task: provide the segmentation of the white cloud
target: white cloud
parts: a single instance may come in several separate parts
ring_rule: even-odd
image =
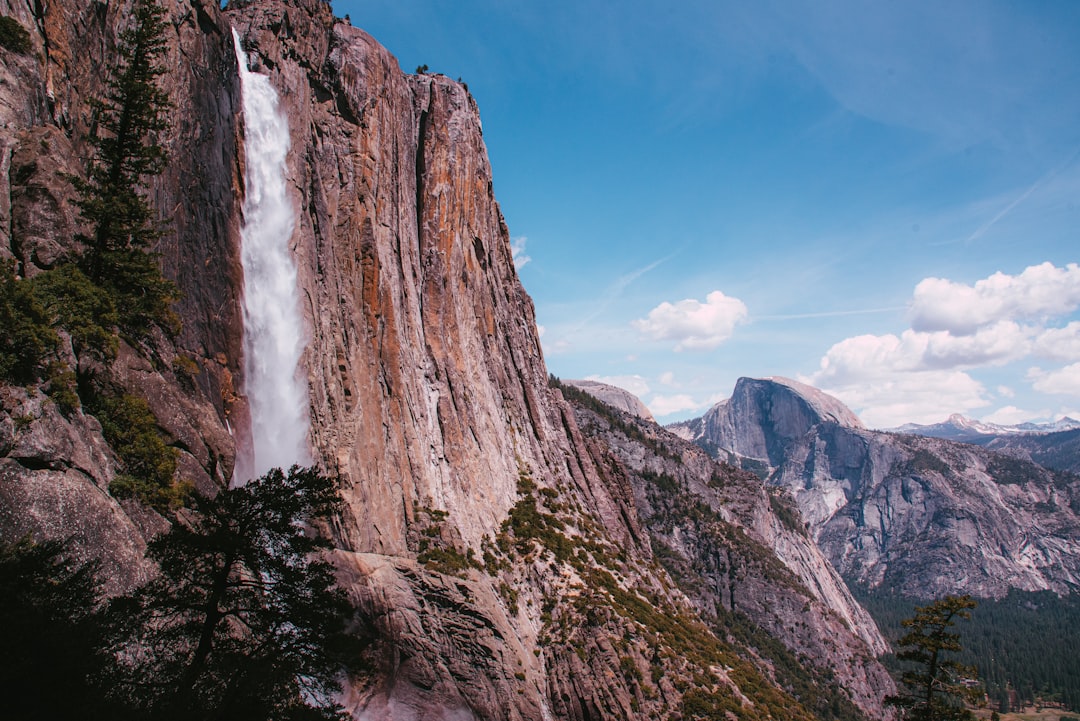
[[[1001,364],[1024,357],[1029,353],[1031,331],[1009,321],[980,329],[972,335],[957,337],[943,331],[928,333],[906,330],[899,336],[892,334],[878,336],[866,335],[849,338],[834,345],[821,360],[820,370],[813,376],[816,383],[831,383],[844,385],[863,380],[871,381],[901,373],[966,369]]]
[[[707,404],[704,404],[694,400],[691,396],[684,394],[669,396],[655,395],[648,401],[647,406],[652,413],[657,417],[661,417],[676,413],[701,409],[705,408]]]
[[[904,332],[925,343],[920,366],[927,368],[969,368],[1006,363],[1027,356],[1030,351],[1030,339],[1034,332],[1031,328],[1022,327],[1013,321],[1001,321],[991,325],[979,328],[973,334],[956,336],[945,330],[931,333]]]
[[[872,428],[890,428],[910,422],[925,424],[941,422],[954,412],[966,413],[989,404],[982,384],[961,371],[923,371],[898,374],[883,373],[875,378],[865,377],[860,381],[842,385],[819,382],[816,376],[808,380],[818,383],[821,389],[837,397],[856,412],[865,425]]]
[[[837,397],[856,412],[867,426],[880,428],[891,427],[910,422],[936,424],[955,412],[965,413],[989,404],[984,386],[957,368],[1006,352],[995,349],[994,333],[982,338],[957,339],[942,333],[919,333],[909,330],[900,335],[865,335],[846,339],[830,348],[823,359],[818,372],[803,380]]]
[[[1007,398],[1014,398],[1016,394],[1014,389],[1008,386],[1003,385],[999,385],[996,389],[997,393],[1001,396]]]
[[[585,380],[596,381],[621,388],[639,397],[649,392],[650,388],[645,378],[636,374],[634,375],[604,376],[594,375],[586,376]]]
[[[910,310],[911,326],[915,331],[947,331],[955,335],[972,335],[978,328],[1005,320],[1038,319],[1070,313],[1080,307],[1080,266],[1072,262],[1062,269],[1046,262],[1026,268],[1020,275],[1012,276],[999,272],[976,282],[973,286],[933,277],[924,279],[915,288]]]
[[[1004,425],[1014,425],[1030,421],[1035,421],[1046,417],[1050,415],[1047,410],[1035,411],[1031,411],[1020,409],[1014,406],[1009,405],[998,409],[992,413],[981,418],[982,421],[995,424]]]
[[[1050,359],[1065,362],[1080,361],[1080,322],[1073,321],[1063,328],[1056,328],[1045,330],[1035,339],[1034,352],[1038,355]]]
[[[538,337],[543,338],[546,332],[546,327],[538,323],[536,326]]]
[[[846,401],[870,426],[885,427],[906,422],[935,423],[954,412],[966,413],[989,404],[986,388],[962,371],[1003,365],[1035,354],[1063,362],[1080,361],[1080,322],[1073,322],[1064,327],[1047,329],[1040,325],[1049,318],[1072,312],[1080,305],[1080,266],[1071,263],[1061,269],[1045,262],[1012,277],[999,272],[970,286],[938,278],[927,278],[916,286],[910,308],[912,327],[898,335],[864,335],[846,339],[832,346],[821,360],[819,371],[806,380]],[[1032,369],[1027,376],[1037,391],[1080,395],[1080,362],[1055,372]],[[1004,423],[1028,413],[1009,405],[991,415]],[[1011,398],[1016,394],[1003,385],[996,390],[1000,396]]]
[[[669,386],[677,386],[674,373],[671,371],[666,371],[660,375],[659,380],[662,385]]]
[[[676,340],[675,351],[692,350],[712,350],[733,335],[735,326],[745,321],[748,315],[747,307],[741,300],[725,296],[721,291],[713,291],[707,295],[705,303],[690,298],[676,303],[663,302],[649,313],[647,318],[633,321],[633,327],[655,340]]]
[[[1029,370],[1028,377],[1031,381],[1034,389],[1041,392],[1053,394],[1064,394],[1080,396],[1080,361],[1055,371],[1044,371],[1039,368],[1033,368]]]
[[[512,257],[515,268],[519,270],[531,261],[531,257],[526,255],[525,251],[527,240],[527,236],[522,236],[511,239],[511,245]]]

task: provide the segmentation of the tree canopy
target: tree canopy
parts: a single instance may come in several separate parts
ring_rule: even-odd
[[[93,719],[102,715],[103,699],[94,685],[94,678],[107,663],[101,609],[101,593],[96,564],[77,565],[64,556],[64,544],[54,541],[37,544],[27,537],[10,544],[0,544],[0,616],[3,620],[4,647],[0,657],[0,696],[3,700],[5,718],[14,721],[63,718]]]
[[[349,627],[353,609],[343,591],[336,587],[331,565],[316,555],[328,545],[309,525],[335,511],[340,501],[333,481],[311,469],[293,468],[287,474],[275,469],[245,486],[223,490],[212,497],[196,494],[194,507],[178,513],[171,529],[150,543],[147,554],[160,565],[159,576],[131,594],[104,603],[95,564],[76,565],[66,558],[62,542],[33,543],[29,538],[0,547],[0,618],[4,618],[4,651],[0,656],[0,684],[5,720],[25,721],[63,718],[172,721],[291,721],[341,718],[335,695],[345,674],[358,669],[364,645]]]
[[[105,96],[93,102],[97,120],[96,132],[89,139],[96,152],[85,180],[74,180],[80,195],[78,204],[85,220],[92,226],[90,234],[82,237],[86,250],[81,264],[91,280],[115,293],[123,327],[140,333],[154,323],[174,330],[177,322],[168,305],[177,297],[175,287],[161,275],[156,256],[150,250],[162,234],[154,210],[141,186],[146,177],[161,174],[167,153],[156,137],[169,126],[166,116],[171,102],[157,80],[166,72],[161,60],[166,51],[164,10],[153,0],[136,0],[130,26],[120,33],[117,61],[109,71]]]
[[[911,667],[903,673],[901,679],[904,689],[897,695],[886,699],[887,704],[900,708],[905,718],[915,721],[960,721],[974,718],[963,702],[971,698],[973,689],[970,683],[974,678],[975,670],[952,659],[948,654],[962,651],[959,634],[949,631],[958,619],[970,619],[970,611],[978,605],[971,596],[948,596],[923,607],[916,607],[914,616],[901,622],[910,631],[897,642],[900,648],[896,658],[910,663]]]
[[[191,511],[180,514],[171,531],[152,542],[147,554],[160,565],[160,575],[137,594],[118,603],[116,611],[135,620],[135,633],[119,646],[121,665],[113,682],[124,703],[163,719],[255,719],[337,718],[339,709],[334,701],[339,675],[359,660],[360,643],[346,631],[352,608],[343,592],[335,587],[331,565],[312,556],[328,543],[310,532],[305,524],[331,515],[340,502],[333,480],[312,470],[294,467],[286,474],[277,468],[243,486],[227,489],[212,497],[196,494]]]

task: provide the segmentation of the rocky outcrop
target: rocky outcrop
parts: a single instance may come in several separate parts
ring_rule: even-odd
[[[924,599],[949,593],[969,593],[983,597],[1002,597],[1010,588],[1067,592],[1077,590],[1080,574],[1077,552],[1080,548],[1080,481],[1019,459],[1003,456],[975,446],[943,440],[865,430],[834,406],[821,402],[822,393],[785,381],[740,379],[732,398],[710,410],[707,416],[674,429],[721,456],[733,460],[793,494],[818,543],[845,578],[870,587],[882,586]]]
[[[565,379],[561,383],[572,386],[588,394],[606,405],[646,421],[655,422],[655,419],[647,407],[636,395],[624,389],[597,381]]]
[[[209,31],[221,19],[216,3],[165,1],[168,17],[168,69],[162,84],[175,108],[172,131],[162,138],[172,162],[149,190],[166,223],[159,248],[166,274],[178,284],[184,298],[176,307],[185,325],[176,343],[160,335],[136,349],[123,342],[108,375],[119,391],[147,399],[167,444],[178,453],[178,477],[208,491],[230,478],[235,450],[227,424],[239,346],[238,284],[234,269],[236,172],[236,74],[230,46],[220,31]],[[83,174],[90,152],[85,138],[94,121],[90,99],[101,94],[105,70],[128,9],[123,3],[21,3],[0,1],[0,13],[16,20],[30,32],[31,50],[22,54],[0,49],[0,216],[1,256],[14,259],[22,276],[31,277],[73,256],[81,226],[70,176]],[[103,438],[98,421],[79,410],[66,416],[37,389],[2,388],[4,440],[0,442],[0,533],[5,539],[26,535],[68,540],[76,558],[100,558],[107,592],[121,592],[145,581],[152,570],[143,560],[146,539],[166,526],[162,517],[132,501],[118,502],[108,491],[118,460]],[[66,364],[82,376],[103,371],[95,359],[77,357],[62,332]],[[176,359],[186,359],[185,372],[178,372]]]
[[[1005,436],[998,436],[986,444],[987,448],[1003,454],[1033,462],[1045,467],[1080,475],[1080,428],[1049,433],[1012,434]]]
[[[616,409],[575,402],[575,413],[584,432],[605,442],[611,457],[632,483],[638,512],[660,558],[703,615],[720,627],[737,628],[744,622],[781,642],[791,655],[805,660],[813,678],[810,687],[817,703],[831,703],[838,696],[873,716],[883,715],[882,699],[893,691],[892,680],[874,659],[890,648],[864,609],[854,600],[840,576],[810,538],[797,509],[782,490],[768,487],[752,474],[714,461],[700,448]],[[758,642],[755,652],[767,654],[770,645]],[[777,669],[785,669],[783,658],[770,660]],[[840,681],[841,692],[826,680],[834,677]]]

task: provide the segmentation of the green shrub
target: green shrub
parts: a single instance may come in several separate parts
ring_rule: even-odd
[[[451,547],[430,547],[418,554],[417,560],[430,570],[449,575],[461,575],[470,568],[480,567],[473,559]]]
[[[0,16],[0,46],[12,52],[20,54],[27,54],[31,49],[30,34],[18,21],[11,17],[7,16]]]
[[[47,367],[47,380],[48,384],[46,393],[53,401],[64,415],[68,416],[80,406],[80,400],[76,388],[76,375],[64,363],[54,362]]]
[[[188,481],[180,481],[172,483],[166,487],[160,486],[146,480],[125,474],[121,474],[115,477],[109,484],[109,491],[115,498],[135,498],[157,510],[164,512],[185,506],[194,492],[194,485]]]
[[[172,362],[172,366],[173,370],[178,376],[187,378],[189,380],[193,379],[200,373],[200,367],[197,361],[189,355],[177,355]]]
[[[15,274],[12,261],[0,262],[0,328],[4,329],[0,336],[0,380],[21,384],[31,384],[40,378],[48,356],[56,353],[60,341],[52,327],[48,314],[34,294],[32,282],[18,278]]]
[[[119,497],[133,496],[158,510],[164,511],[176,505],[186,495],[181,487],[173,481],[177,466],[178,450],[167,445],[157,427],[157,421],[146,400],[130,394],[116,395],[99,394],[92,398],[90,412],[100,420],[105,438],[121,460],[123,472],[110,484],[110,490]]]
[[[115,328],[119,321],[119,315],[111,295],[103,288],[95,284],[74,264],[66,264],[38,275],[26,282],[31,283],[34,296],[45,311],[53,326],[62,328],[70,334],[74,351],[78,354],[89,351],[101,359],[115,358],[118,346]]]

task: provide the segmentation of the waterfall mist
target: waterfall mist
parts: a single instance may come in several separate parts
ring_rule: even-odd
[[[265,473],[269,468],[311,464],[308,446],[309,417],[307,384],[300,371],[299,364],[306,342],[300,311],[296,267],[288,248],[297,217],[287,194],[286,159],[290,141],[287,119],[279,110],[277,94],[266,76],[251,72],[237,32],[232,31],[241,80],[245,136],[245,192],[241,238],[241,259],[244,278],[243,309],[244,390],[250,407],[252,445],[250,468],[238,467],[237,478],[242,482]]]

